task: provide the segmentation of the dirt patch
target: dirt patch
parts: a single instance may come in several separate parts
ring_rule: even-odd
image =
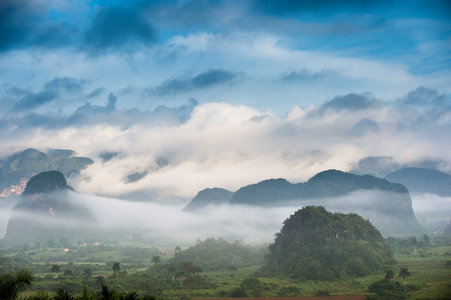
[[[348,295],[346,296],[336,296],[314,297],[254,297],[232,298],[198,298],[198,300],[240,300],[238,299],[247,300],[364,300],[365,296],[366,295]]]

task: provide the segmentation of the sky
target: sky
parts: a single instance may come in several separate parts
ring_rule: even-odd
[[[27,148],[46,149],[72,149],[80,156],[90,157],[95,162],[82,172],[80,177],[70,179],[70,183],[78,192],[115,197],[130,195],[162,202],[193,198],[203,188],[221,187],[233,191],[245,185],[271,178],[285,178],[291,182],[302,182],[326,169],[353,170],[358,162],[366,157],[388,156],[399,165],[413,165],[423,161],[434,161],[439,170],[451,173],[451,33],[451,0],[373,1],[288,1],[242,0],[192,1],[188,0],[148,1],[2,0],[0,7],[0,159]]]

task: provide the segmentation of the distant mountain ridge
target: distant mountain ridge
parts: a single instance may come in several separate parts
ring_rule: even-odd
[[[54,149],[48,150],[47,153],[42,152],[32,148],[30,148],[14,154],[8,157],[3,161],[0,160],[0,193],[5,189],[9,189],[13,186],[17,186],[15,190],[24,188],[23,184],[21,184],[21,180],[26,182],[33,176],[45,171],[56,170],[60,171],[66,178],[78,174],[83,169],[93,163],[92,159],[85,157],[76,157],[74,150]],[[7,196],[6,192],[3,196]]]
[[[412,193],[429,193],[444,197],[451,197],[451,176],[445,173],[436,170],[423,168],[411,167],[407,168],[404,168],[391,173],[385,176],[385,179],[391,182],[399,183],[407,187],[408,190]]]
[[[233,195],[233,192],[220,188],[208,188],[199,192],[193,199],[184,209],[186,211],[194,211],[207,205],[211,204],[212,198],[215,205],[223,204],[225,203],[229,203]]]
[[[346,212],[351,211],[359,214],[368,219],[382,232],[386,234],[408,234],[421,233],[423,230],[415,217],[409,192],[405,186],[369,175],[357,175],[335,170],[328,170],[317,174],[308,181],[304,183],[293,184],[282,178],[267,180],[240,188],[234,193],[229,202],[232,205],[247,205],[268,207],[287,206],[295,206],[300,207],[309,205],[322,206],[331,211]],[[199,200],[196,196],[187,207],[200,209],[208,205],[214,205],[218,203],[227,203],[223,199],[219,201],[211,194],[210,200],[206,199]]]
[[[408,193],[408,191],[403,185],[390,183],[386,180],[367,175],[360,176],[336,170],[329,170],[317,174],[305,183],[292,184],[284,179],[272,179],[263,181],[259,183],[246,186],[241,188],[235,192],[230,202],[238,204],[247,204],[263,206],[267,205],[272,206],[288,201],[300,199],[313,199],[343,196],[358,190],[368,190],[375,189],[400,193]]]

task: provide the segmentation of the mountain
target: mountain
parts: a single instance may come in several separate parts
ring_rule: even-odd
[[[324,207],[329,210],[337,212],[354,212],[371,221],[383,234],[418,234],[424,231],[419,224],[412,209],[412,202],[407,188],[402,185],[369,175],[357,175],[335,170],[329,170],[317,174],[307,182],[293,184],[284,179],[271,179],[243,187],[236,191],[231,198],[229,203],[236,205],[241,204],[266,207],[289,206],[299,207],[311,205]],[[211,195],[203,200],[203,205],[214,204],[218,202],[224,203],[224,199],[219,201]],[[187,204],[193,209],[197,207]]]
[[[399,183],[407,187],[408,190],[412,193],[429,193],[444,197],[451,197],[451,176],[445,173],[435,170],[423,168],[409,167],[391,173],[384,177],[390,182]]]
[[[269,245],[266,262],[260,271],[272,275],[285,276],[302,280],[334,280],[342,278],[368,275],[374,272],[383,270],[386,266],[395,263],[394,256],[390,246],[386,245],[384,239],[380,233],[370,222],[355,214],[330,213],[322,206],[307,206],[297,211],[283,222],[283,226],[280,232],[275,234],[275,242]]]
[[[213,204],[217,205],[220,204],[229,203],[232,197],[233,192],[220,188],[208,188],[199,192],[192,200],[184,209],[186,211],[194,211],[202,208],[208,205]]]
[[[10,194],[7,190],[14,189],[14,194],[20,194],[21,190],[23,190],[25,182],[33,176],[41,172],[52,170],[58,170],[67,178],[76,174],[94,162],[90,159],[85,157],[76,157],[75,152],[71,150],[55,149],[50,150],[46,153],[30,148],[12,155],[0,162],[0,193],[4,190],[4,197]]]
[[[89,225],[94,219],[89,210],[80,203],[77,203],[72,196],[75,192],[67,183],[63,174],[58,171],[45,171],[31,178],[28,182],[25,189],[13,210],[7,226],[7,232],[3,241],[9,244],[17,244],[41,242],[45,242],[51,240],[58,241],[62,238],[66,238],[75,239],[89,231],[85,226]]]
[[[408,193],[407,189],[401,185],[391,183],[385,180],[368,175],[360,176],[336,170],[329,170],[317,174],[305,183],[292,184],[284,179],[272,179],[263,181],[259,183],[243,187],[236,191],[231,199],[230,203],[264,206],[286,205],[288,201],[304,199],[313,199],[343,196],[358,190],[377,190],[388,191],[398,193]]]
[[[446,162],[442,160],[421,160],[410,162],[407,164],[401,164],[395,161],[393,157],[385,156],[377,156],[375,157],[365,157],[358,161],[351,172],[352,173],[360,175],[374,175],[372,176],[383,178],[389,174],[403,168],[411,167],[431,169],[437,169]]]

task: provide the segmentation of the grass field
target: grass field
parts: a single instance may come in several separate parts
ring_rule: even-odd
[[[411,288],[408,293],[410,299],[451,299],[451,246],[442,246],[424,250],[409,254],[395,254],[398,264],[392,267],[396,274],[394,280],[402,282],[401,278],[397,277],[398,271],[401,267],[407,267],[411,273],[411,277],[407,278],[407,283]],[[364,295],[368,293],[368,285],[384,278],[385,272],[381,272],[367,276],[331,282],[327,281],[298,280],[287,278],[258,278],[262,285],[262,294],[265,300],[272,299],[284,300],[289,298],[282,298],[281,288],[294,288],[299,292],[291,294],[289,300],[304,299],[310,299],[304,297],[312,297],[316,300],[321,299],[348,299],[352,300],[363,299]],[[261,267],[257,265],[238,269],[232,273],[225,270],[202,272],[201,274],[216,285],[216,289],[192,290],[190,296],[195,299],[213,299],[223,296],[219,299],[228,299],[232,290],[239,288],[244,279],[251,277]],[[105,261],[121,261],[127,258],[119,249],[108,249],[108,251],[87,254],[74,261],[74,265],[93,266],[99,265],[102,269],[93,270],[92,277],[100,276],[105,277],[111,276],[112,272],[110,267],[105,267]],[[50,273],[49,260],[66,254],[49,249],[45,251],[38,251],[34,257],[33,264],[44,266],[47,273],[35,273],[42,278],[40,284],[45,286],[45,282],[51,282],[55,274]],[[137,271],[145,271],[150,264],[151,255],[147,255],[143,261],[144,265],[131,268],[131,264],[123,262],[122,267],[127,270],[128,275],[120,276],[130,276]],[[187,290],[165,290],[161,296],[167,299],[179,299],[187,294]],[[250,294],[244,299],[261,299]],[[170,257],[162,255],[162,263],[166,262]],[[18,253],[10,253],[6,256],[13,257]],[[67,262],[56,262],[62,264],[63,270]],[[32,295],[32,292],[25,292],[25,295]],[[297,298],[301,296],[305,298]]]

